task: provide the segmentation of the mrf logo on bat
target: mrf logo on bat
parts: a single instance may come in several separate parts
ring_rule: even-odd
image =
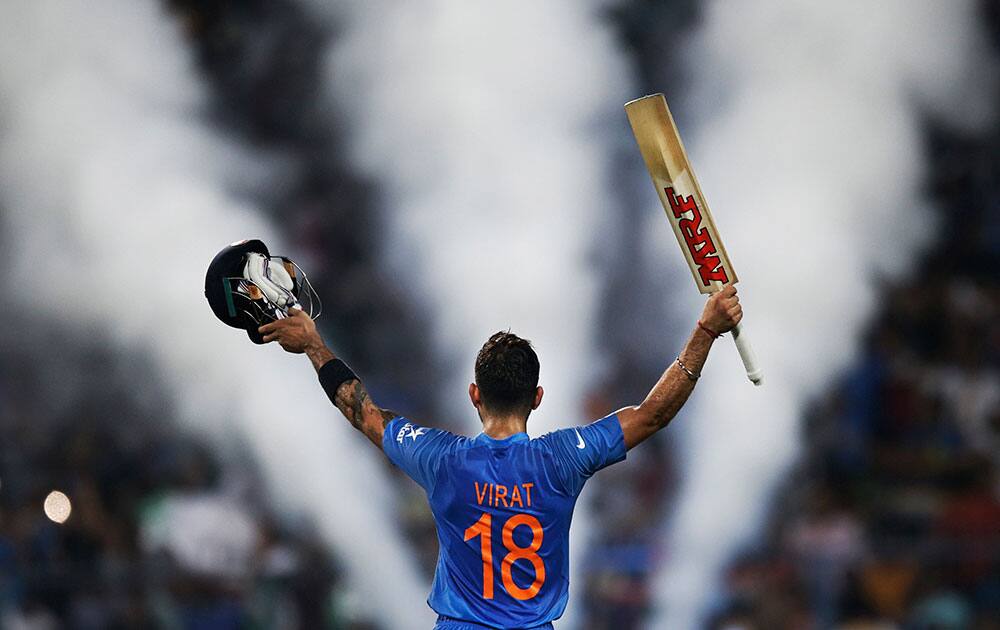
[[[625,103],[625,109],[637,143],[659,198],[700,292],[706,294],[721,290],[723,286],[736,283],[738,279],[691,166],[676,126],[663,95],[659,93]],[[742,325],[736,325],[732,336],[744,365],[748,379],[756,385],[761,385],[763,375]]]
[[[663,190],[685,247],[704,287],[711,287],[713,282],[730,283],[730,277],[720,256],[710,230],[702,226],[702,213],[693,195],[685,197],[676,194],[672,186],[665,186]]]

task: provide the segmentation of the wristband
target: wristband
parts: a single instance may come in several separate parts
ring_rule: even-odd
[[[358,380],[356,374],[341,360],[336,358],[329,361],[322,366],[318,372],[318,376],[320,383],[331,402],[335,404],[337,390],[344,383],[353,380]]]
[[[697,381],[700,377],[700,373],[695,373],[685,366],[681,360],[679,356],[676,359],[676,363],[681,370],[686,374],[689,380],[693,382]]]
[[[712,330],[706,326],[699,320],[697,323],[698,327],[704,331],[708,334],[714,339],[720,338],[721,334],[716,332]]]

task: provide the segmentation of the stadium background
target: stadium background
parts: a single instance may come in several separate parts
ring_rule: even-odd
[[[829,289],[846,313],[818,321],[794,307],[787,345],[807,347],[835,326],[843,355],[809,380],[773,454],[777,467],[763,476],[722,469],[717,511],[729,492],[758,498],[754,514],[719,512],[717,520],[746,519],[747,531],[726,530],[703,564],[725,552],[708,585],[674,592],[690,559],[671,540],[691,461],[709,457],[690,430],[741,382],[728,342],[716,348],[696,396],[671,428],[598,477],[584,496],[569,628],[670,627],[672,598],[682,597],[711,628],[996,628],[1000,599],[1000,285],[1000,125],[974,109],[950,116],[914,82],[915,141],[909,176],[927,209],[883,207],[887,200],[863,189],[847,235],[878,249],[861,224],[897,221],[883,237],[911,241],[905,255],[853,271],[808,265],[820,244],[808,243],[777,267],[740,231],[742,190],[725,190],[712,175],[739,168],[760,189],[798,186],[810,173],[763,174],[741,165],[755,147],[734,150],[731,164],[712,156],[712,117],[727,114],[712,76],[739,95],[739,83],[724,72],[704,77],[707,37],[725,9],[694,2],[553,3],[552,14],[577,20],[620,60],[570,81],[507,93],[505,57],[483,68],[483,85],[499,104],[475,100],[484,93],[388,91],[401,110],[380,109],[382,94],[354,76],[406,65],[401,58],[345,71],[337,51],[374,56],[373,40],[356,41],[358,31],[404,35],[371,26],[426,14],[438,17],[412,27],[453,32],[472,19],[489,47],[491,23],[525,40],[497,43],[528,54],[508,59],[512,73],[566,49],[533,49],[549,36],[570,38],[528,7],[500,15],[468,8],[452,21],[443,3],[428,3],[409,17],[388,4],[173,0],[161,3],[4,3],[0,17],[0,207],[5,260],[0,338],[0,625],[6,628],[396,628],[428,620],[418,608],[437,553],[433,525],[418,488],[392,469],[331,410],[321,418],[331,433],[281,435],[295,416],[322,409],[321,393],[301,405],[300,392],[316,389],[306,368],[290,374],[269,347],[227,358],[235,333],[215,324],[198,296],[176,309],[170,276],[200,270],[213,254],[189,230],[205,228],[216,248],[247,235],[278,243],[307,269],[325,303],[322,330],[386,406],[458,431],[475,432],[474,417],[441,392],[457,371],[468,376],[475,347],[457,348],[449,332],[466,308],[494,308],[469,286],[435,294],[433,274],[453,279],[401,236],[423,235],[446,254],[495,255],[492,242],[531,233],[540,240],[517,252],[540,260],[536,268],[509,270],[513,283],[538,276],[541,286],[497,295],[544,311],[540,331],[514,329],[544,345],[546,331],[579,325],[594,350],[569,356],[590,361],[555,423],[581,422],[640,399],[683,340],[697,304],[618,107],[630,97],[664,90],[692,132],[694,159],[745,287],[749,331],[768,329],[752,298],[765,270],[785,268],[792,282],[781,291],[807,303]],[[372,163],[381,146],[405,153],[423,138],[431,148],[453,132],[501,126],[504,105],[538,112],[540,143],[582,176],[576,188],[534,155],[516,157],[532,192],[554,207],[594,196],[605,214],[580,218],[578,242],[515,210],[494,238],[470,235],[476,221],[443,214],[427,227],[392,227],[391,207],[432,155]],[[179,192],[144,208],[143,180],[130,180],[132,157],[160,173],[178,158],[256,214],[251,221],[172,221],[174,205],[204,203]],[[936,23],[948,45],[978,36],[984,49],[962,60],[984,70],[961,100],[996,106],[995,57],[1000,41],[1000,13],[995,2],[936,4],[970,19]],[[200,326],[217,336],[195,338],[224,364],[254,356],[254,369],[230,373],[250,390],[274,389],[273,436],[242,424],[241,390],[220,388],[215,398],[188,386],[204,357],[186,343],[185,330]],[[177,111],[184,125],[152,130],[105,93],[72,91],[94,76],[137,98],[140,108]],[[312,461],[295,442],[330,436],[324,476],[306,487],[288,470]],[[535,297],[573,283],[577,267],[545,268],[583,258],[592,308]],[[789,350],[764,333],[759,350],[773,388],[794,387],[779,371]],[[126,204],[156,232],[144,232],[101,204],[117,193],[115,177],[135,185]],[[74,509],[65,525],[48,521],[41,504],[52,488],[67,493]],[[346,515],[368,509],[392,539],[364,540],[364,523]],[[131,152],[148,134],[168,138],[181,153]],[[407,124],[429,119],[440,126],[404,136],[385,121],[397,115]],[[111,111],[103,126],[74,126],[88,108]],[[762,437],[771,418],[749,412],[737,421]],[[818,208],[803,207],[781,218],[790,234]],[[464,170],[456,166],[427,187],[461,187]],[[605,92],[585,85],[618,70],[629,76]],[[565,366],[542,350],[543,385]],[[545,130],[562,120],[579,139],[576,146]],[[899,2],[888,14],[918,19],[928,11]],[[74,63],[85,70],[59,89],[59,68]],[[817,55],[843,53],[835,40],[819,40]],[[754,137],[783,145],[796,142],[762,129]],[[93,175],[115,150],[109,181]],[[884,48],[932,45],[903,36]],[[376,135],[359,141],[359,120],[367,118]],[[923,66],[917,73],[960,73],[953,67]],[[451,53],[474,56],[475,36]],[[432,63],[416,83],[440,80]],[[782,13],[776,4],[758,3],[755,13]],[[468,112],[439,99],[469,98]],[[578,100],[612,98],[591,111]],[[427,204],[457,200],[434,190]],[[457,198],[474,217],[477,198]],[[444,110],[425,119],[402,111]],[[458,147],[491,153],[474,140]],[[200,277],[180,284],[200,293]],[[274,372],[305,384],[297,391]],[[897,172],[878,174],[891,189]],[[220,142],[189,140],[200,131]]]

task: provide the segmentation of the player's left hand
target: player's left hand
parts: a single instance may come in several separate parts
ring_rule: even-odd
[[[258,332],[262,334],[265,344],[276,340],[286,352],[298,354],[306,352],[309,348],[322,345],[322,340],[316,328],[315,323],[303,310],[296,308],[291,308],[287,317],[269,323],[259,327]]]
[[[711,330],[719,334],[729,332],[742,320],[742,307],[739,302],[736,287],[732,285],[727,285],[721,290],[713,294],[707,301],[702,314],[701,322]]]

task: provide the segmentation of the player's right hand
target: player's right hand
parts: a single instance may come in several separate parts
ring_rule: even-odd
[[[742,319],[743,314],[735,286],[729,285],[711,296],[705,306],[700,320],[703,325],[716,333],[720,334],[731,331]]]
[[[287,317],[269,323],[259,327],[258,331],[262,336],[265,343],[277,341],[283,349],[290,353],[299,354],[306,352],[312,347],[321,347],[323,343],[314,322],[305,312],[298,308],[293,308],[288,311]]]

